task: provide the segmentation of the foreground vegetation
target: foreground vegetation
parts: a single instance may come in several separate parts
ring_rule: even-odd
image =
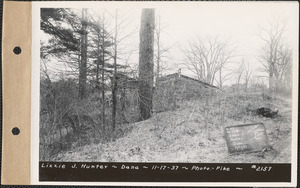
[[[207,106],[207,102],[200,99],[194,99],[182,102],[179,107],[173,110],[158,113],[148,120],[134,123],[119,124],[113,136],[109,139],[98,142],[91,142],[83,146],[73,146],[52,156],[54,161],[88,161],[111,162],[189,162],[247,162],[264,162],[268,163],[275,162],[290,162],[291,152],[291,132],[292,128],[291,111],[291,104],[278,98],[272,99],[266,95],[254,94],[250,95],[242,94],[222,94],[222,97],[210,99]],[[260,122],[265,125],[269,141],[271,147],[263,153],[244,154],[232,156],[228,155],[226,143],[224,136],[224,127],[227,126],[248,123],[256,123]],[[257,114],[252,110],[263,106],[279,110],[279,114],[273,118],[267,118]]]

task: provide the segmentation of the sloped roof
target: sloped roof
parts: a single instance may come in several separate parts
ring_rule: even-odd
[[[186,76],[187,75],[180,74],[180,77],[186,79],[194,81],[200,83],[209,87],[210,87],[214,88],[219,89],[219,88],[210,84],[204,82],[197,79]],[[170,74],[165,76],[160,77],[159,80],[165,80],[176,77],[179,77],[179,73],[172,73],[174,74]]]

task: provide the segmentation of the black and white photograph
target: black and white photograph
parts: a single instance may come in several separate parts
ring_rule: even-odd
[[[142,167],[129,164],[171,163],[176,164],[200,164],[200,166],[186,166],[192,170],[205,168],[226,170],[227,166],[201,167],[201,164],[291,164],[295,157],[297,134],[298,82],[298,59],[299,11],[297,2],[147,2],[118,2],[71,2],[58,6],[40,6],[37,34],[39,49],[39,69],[38,78],[39,86],[38,157],[40,168],[51,168],[64,162],[70,163],[75,162],[85,166],[91,163],[118,163],[121,169],[133,169]],[[264,166],[262,171],[271,171],[271,167]]]

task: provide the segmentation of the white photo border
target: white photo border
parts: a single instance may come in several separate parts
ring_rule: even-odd
[[[293,107],[292,115],[293,113],[292,150],[292,179],[291,183],[241,183],[233,182],[229,183],[227,182],[223,183],[203,182],[192,183],[186,182],[182,183],[174,182],[162,183],[164,182],[43,182],[39,181],[39,175],[38,171],[39,165],[39,108],[40,82],[40,9],[44,7],[51,8],[74,8],[78,7],[82,8],[83,4],[86,8],[91,7],[96,5],[121,7],[125,5],[144,7],[166,6],[166,4],[177,4],[177,5],[185,3],[195,4],[208,3],[238,3],[242,4],[255,3],[294,3],[296,9],[298,9],[297,2],[147,2],[149,1],[141,2],[119,2],[108,1],[104,2],[88,1],[83,2],[83,1],[54,1],[50,2],[32,2],[32,79],[31,86],[32,90],[31,125],[31,184],[36,185],[96,185],[135,186],[229,186],[227,187],[234,186],[238,187],[243,186],[261,186],[268,187],[297,186],[297,164],[298,142],[298,97],[299,59],[298,49],[299,47],[298,40],[299,42],[299,25],[295,25],[298,30],[298,34],[297,41],[295,38],[293,46],[297,48],[293,52]],[[299,18],[299,9],[296,16]],[[297,23],[299,23],[299,19]]]

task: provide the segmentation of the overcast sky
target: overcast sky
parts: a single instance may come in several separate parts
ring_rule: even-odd
[[[180,50],[187,44],[187,42],[192,40],[197,36],[201,37],[212,36],[217,36],[222,39],[230,39],[236,46],[238,56],[235,61],[244,58],[254,64],[255,68],[261,66],[257,60],[260,50],[263,45],[262,41],[259,37],[259,27],[268,27],[268,24],[275,19],[282,19],[287,20],[287,29],[285,34],[285,38],[287,42],[293,50],[294,61],[297,62],[298,50],[297,51],[298,41],[298,22],[299,15],[297,2],[86,2],[82,3],[78,2],[69,2],[65,3],[55,2],[48,2],[46,3],[36,3],[44,7],[89,8],[92,13],[101,13],[104,9],[109,12],[114,12],[117,7],[119,11],[129,23],[127,30],[128,33],[135,28],[137,31],[131,38],[124,42],[124,46],[130,44],[130,48],[137,48],[139,40],[139,28],[142,8],[155,8],[156,15],[160,15],[162,24],[166,26],[163,31],[162,40],[162,45],[166,47],[176,44],[169,53],[168,65],[173,67],[175,72],[181,62],[182,64],[183,56]],[[131,64],[138,63],[137,53],[131,57]],[[190,72],[183,70],[186,74],[190,74]]]

